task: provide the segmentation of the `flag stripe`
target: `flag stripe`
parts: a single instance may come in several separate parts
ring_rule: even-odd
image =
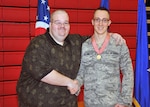
[[[42,21],[37,21],[36,24],[36,28],[40,28],[39,27],[46,29],[49,27],[49,24],[46,23]]]

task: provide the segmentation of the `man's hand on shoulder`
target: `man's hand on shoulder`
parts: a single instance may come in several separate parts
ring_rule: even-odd
[[[126,41],[120,34],[116,33],[110,33],[110,34],[116,41],[116,45],[122,45],[122,44],[126,43]]]

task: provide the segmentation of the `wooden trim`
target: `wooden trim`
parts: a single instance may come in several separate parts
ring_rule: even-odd
[[[147,6],[146,9],[146,11],[150,11],[150,7]]]
[[[148,36],[150,36],[150,32],[148,32]]]

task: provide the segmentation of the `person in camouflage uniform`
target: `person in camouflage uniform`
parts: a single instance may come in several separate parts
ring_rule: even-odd
[[[94,32],[93,36],[84,42],[82,46],[82,52],[80,68],[78,74],[76,78],[78,81],[80,86],[84,85],[84,97],[85,107],[123,107],[130,106],[132,105],[133,83],[133,71],[132,62],[130,56],[129,50],[126,44],[118,45],[116,45],[114,38],[113,39],[111,35],[108,31],[108,27],[110,26],[111,22],[109,14],[109,12],[106,8],[100,7],[102,8],[99,8],[95,11],[94,16],[92,20],[92,24],[94,27]],[[122,80],[121,84],[120,73],[120,69],[123,76]]]

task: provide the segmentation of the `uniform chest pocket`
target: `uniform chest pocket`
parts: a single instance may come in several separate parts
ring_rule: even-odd
[[[106,52],[108,53],[104,53],[103,56],[105,59],[105,61],[113,64],[118,64],[120,59],[120,54],[116,52]]]
[[[95,57],[93,56],[96,56],[95,52],[91,51],[87,52],[85,52],[82,56],[82,63],[84,63],[86,65],[92,63],[92,60],[93,62]]]

